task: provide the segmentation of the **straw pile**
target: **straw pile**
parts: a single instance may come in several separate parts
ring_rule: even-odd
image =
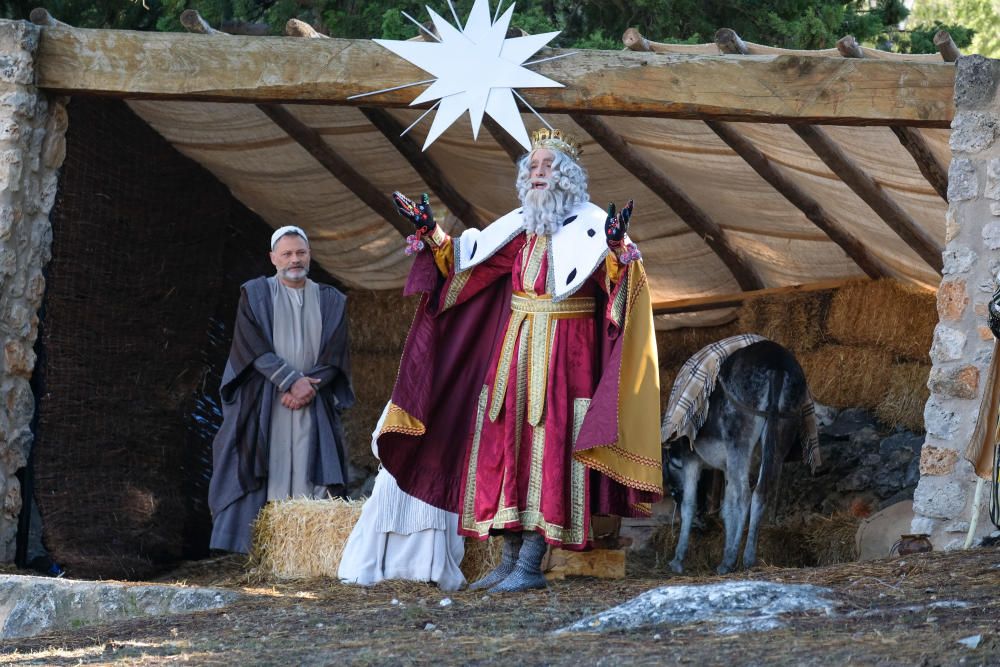
[[[460,565],[460,569],[468,582],[474,582],[480,579],[499,565],[503,541],[502,537],[494,536],[484,540],[466,538],[464,544],[465,550],[463,559]]]
[[[785,296],[752,299],[745,302],[739,312],[738,322],[742,332],[759,334],[782,345],[797,354],[815,349],[826,341],[826,333],[822,325],[827,314],[832,296],[832,291],[822,291]]]
[[[892,353],[880,348],[837,345],[825,345],[812,352],[799,355],[799,361],[805,372],[808,384],[814,398],[821,403],[839,408],[854,407],[874,408],[882,401],[889,383],[892,360]]]
[[[923,410],[929,395],[927,384],[930,368],[928,364],[912,362],[894,364],[890,370],[887,391],[875,409],[875,413],[879,420],[892,427],[900,426],[913,431],[923,430]]]
[[[839,342],[849,345],[875,347],[889,351],[905,359],[927,363],[935,326],[938,321],[935,294],[909,288],[894,280],[884,279],[879,281],[850,283],[837,290],[833,297],[827,321],[828,333]]]
[[[858,557],[856,539],[860,518],[844,511],[828,517],[814,514],[808,518],[803,529],[805,541],[812,555],[815,565],[822,566],[856,561]]]
[[[736,321],[722,326],[693,328],[683,328],[666,331],[655,331],[659,358],[661,401],[661,414],[664,410],[676,375],[684,362],[702,348],[715,341],[740,333],[741,331]]]
[[[314,500],[301,498],[268,503],[261,511],[253,527],[253,532],[249,568],[263,578],[300,579],[325,576],[336,577],[345,544],[361,512],[363,501],[345,501],[340,499]]]

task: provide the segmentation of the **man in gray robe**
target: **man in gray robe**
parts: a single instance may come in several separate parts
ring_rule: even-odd
[[[299,227],[286,226],[272,234],[270,257],[277,275],[257,278],[243,284],[230,353],[221,384],[223,423],[213,442],[213,472],[209,489],[209,503],[213,517],[211,548],[245,553],[249,551],[251,525],[266,501],[298,497],[326,497],[329,488],[346,484],[346,456],[339,411],[355,403],[350,378],[345,295],[333,287],[315,283],[307,278],[310,256],[307,236]]]

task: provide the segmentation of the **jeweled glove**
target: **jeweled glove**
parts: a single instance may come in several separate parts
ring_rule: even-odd
[[[397,191],[392,194],[393,200],[398,212],[404,217],[408,218],[422,236],[428,235],[433,230],[436,225],[430,205],[428,195],[425,193],[421,195],[420,203],[416,203],[401,193]]]
[[[614,203],[610,203],[608,209],[608,213],[605,224],[605,232],[608,246],[612,248],[619,248],[628,230],[629,222],[634,205],[633,200],[630,199],[625,207],[616,213],[616,207]]]

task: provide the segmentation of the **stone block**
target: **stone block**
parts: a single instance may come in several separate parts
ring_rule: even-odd
[[[946,248],[943,253],[943,275],[952,275],[965,273],[969,271],[975,263],[978,257],[976,252],[967,246],[959,246],[955,246]]]
[[[953,208],[956,202],[974,199],[978,196],[978,179],[975,166],[970,158],[953,157],[949,168],[948,199]]]
[[[3,518],[13,522],[17,521],[21,508],[22,503],[21,498],[21,490],[19,481],[16,476],[9,476],[6,481],[7,483],[3,496],[1,509]]]
[[[928,386],[933,393],[960,399],[972,399],[977,398],[980,374],[979,369],[974,366],[965,366],[958,368],[948,368],[940,366],[934,366],[930,372]]]
[[[978,302],[974,304],[974,313],[977,317],[982,318],[986,317],[988,313],[988,307],[986,303]]]
[[[989,222],[982,227],[982,236],[985,247],[991,250],[995,250],[1000,249],[1000,222]]]
[[[1000,62],[977,55],[971,55],[959,59],[956,64],[955,95],[956,108],[961,110],[974,109],[982,107],[993,108],[1000,71]]]
[[[986,326],[979,326],[977,329],[980,339],[985,341],[992,340],[994,337],[991,330]]]
[[[925,405],[924,414],[925,427],[928,434],[943,440],[948,440],[954,435],[958,428],[959,420],[955,412],[941,405],[937,397],[933,395]]]
[[[990,201],[989,204],[990,213],[991,215],[1000,217],[1000,201]],[[946,242],[950,242],[954,237],[949,235],[949,228],[946,222]]]
[[[967,291],[967,282],[963,279],[942,281],[939,287],[937,295],[937,309],[941,320],[959,320],[970,300]],[[1000,225],[998,225],[998,235],[1000,235]]]
[[[966,492],[962,485],[945,477],[935,476],[924,476],[919,482],[914,494],[914,512],[927,517],[942,519],[951,519],[959,515],[965,507],[966,501]]]
[[[9,375],[22,377],[30,379],[35,365],[36,356],[33,350],[23,342],[18,340],[8,340],[4,345],[3,352],[4,364],[4,368]]]
[[[935,328],[932,346],[930,352],[930,357],[934,365],[961,359],[966,342],[966,334],[962,331],[939,323]]]
[[[20,377],[7,378],[4,383],[0,394],[6,394],[5,405],[10,428],[15,430],[29,425],[34,412],[34,397],[28,380]]]
[[[972,154],[977,154],[993,145],[1000,127],[1000,121],[994,113],[983,111],[958,111],[955,115],[952,122],[952,130],[949,143],[953,152],[962,152]]]
[[[955,468],[958,458],[958,454],[957,450],[937,447],[929,445],[925,445],[921,450],[920,463],[920,471],[921,475],[931,475],[938,476],[949,475]]]

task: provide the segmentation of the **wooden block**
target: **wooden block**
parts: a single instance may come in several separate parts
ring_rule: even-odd
[[[543,570],[547,579],[552,580],[562,579],[568,576],[586,576],[609,579],[623,579],[625,575],[625,549],[595,549],[590,551],[580,552],[558,549],[552,549],[546,557],[547,565],[543,562]]]

